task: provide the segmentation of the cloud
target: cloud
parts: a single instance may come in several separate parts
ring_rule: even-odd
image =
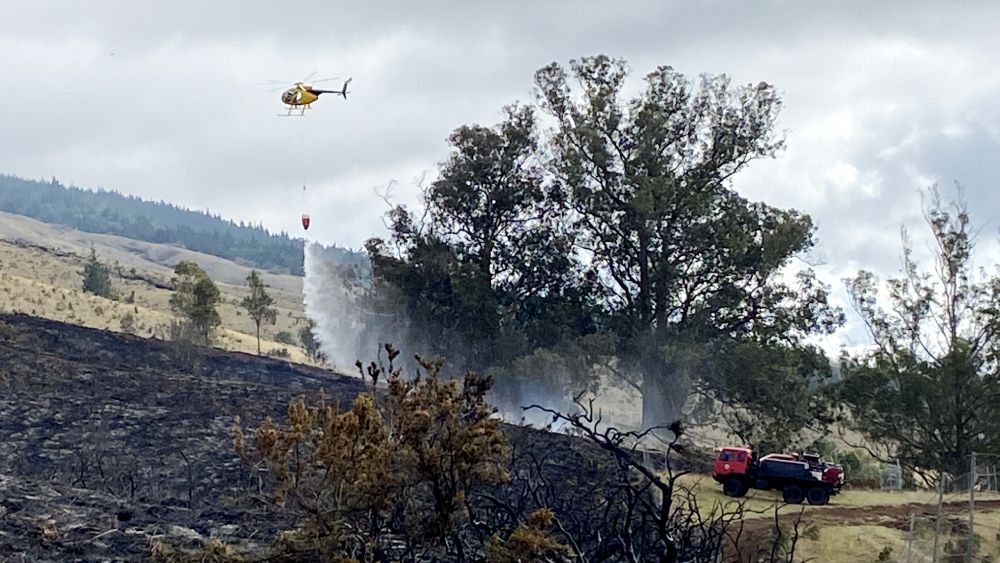
[[[633,89],[655,65],[668,64],[686,73],[728,73],[739,83],[766,81],[777,84],[785,99],[779,127],[787,131],[788,149],[775,160],[755,163],[734,184],[747,196],[808,212],[815,218],[829,284],[858,267],[892,274],[898,267],[900,224],[921,233],[919,190],[931,182],[963,182],[978,223],[993,221],[998,202],[989,172],[1000,141],[1000,72],[992,60],[1000,42],[990,25],[1000,14],[1000,6],[984,3],[847,2],[822,6],[791,2],[568,2],[459,3],[438,1],[361,3],[301,2],[294,5],[260,1],[141,3],[101,0],[86,3],[38,2],[7,4],[0,67],[5,85],[0,94],[0,172],[117,189],[300,234],[299,217],[306,210],[314,219],[308,234],[321,242],[359,247],[367,237],[384,233],[380,216],[386,205],[374,190],[396,180],[395,201],[413,204],[419,194],[413,180],[447,157],[447,135],[460,124],[497,122],[502,105],[532,99],[532,72],[550,62],[599,53],[627,58],[634,73]],[[263,83],[273,79],[293,81],[311,73],[354,77],[349,101],[326,96],[301,120],[276,117],[282,106]]]

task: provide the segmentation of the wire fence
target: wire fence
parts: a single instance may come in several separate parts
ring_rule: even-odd
[[[988,562],[1000,561],[1000,457],[973,454],[969,460],[969,471],[959,475],[944,476],[936,491],[927,491],[927,495],[917,502],[909,504],[909,519],[903,522],[904,542],[900,553],[885,553],[879,560],[912,563],[957,562]]]

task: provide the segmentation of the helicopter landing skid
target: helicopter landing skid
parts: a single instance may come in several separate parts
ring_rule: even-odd
[[[283,114],[276,114],[277,116],[282,117],[299,117],[304,116],[304,114],[307,109],[312,109],[308,106],[304,106],[299,110],[290,107],[287,113]]]

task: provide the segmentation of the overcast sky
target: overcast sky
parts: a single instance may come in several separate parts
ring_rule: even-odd
[[[818,225],[823,277],[833,283],[860,267],[891,274],[898,269],[900,224],[910,224],[920,236],[918,190],[938,181],[947,188],[961,181],[986,244],[996,241],[1000,199],[990,172],[1000,157],[1000,33],[1000,4],[985,2],[633,2],[276,2],[272,1],[62,2],[0,0],[3,30],[0,35],[0,172],[90,187],[103,187],[255,222],[300,235],[299,215],[310,212],[314,223],[308,234],[321,242],[358,248],[367,237],[382,233],[383,202],[375,192],[396,180],[392,198],[405,204],[416,200],[416,179],[447,156],[447,134],[462,123],[494,124],[504,104],[532,99],[532,72],[547,63],[600,53],[628,59],[636,82],[656,65],[668,64],[687,74],[727,73],[738,83],[765,81],[775,84],[785,97],[778,128],[787,131],[788,148],[776,160],[756,163],[734,183],[747,196],[811,213]],[[353,77],[349,100],[324,96],[303,120],[280,118],[279,91],[268,91],[267,80],[298,80],[316,71],[316,77]],[[304,156],[299,153],[299,125],[307,145]]]

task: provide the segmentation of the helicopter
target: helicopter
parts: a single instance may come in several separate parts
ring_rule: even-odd
[[[296,82],[293,87],[288,89],[281,94],[281,101],[288,106],[288,113],[283,116],[295,115],[300,116],[304,115],[306,109],[309,109],[311,104],[317,100],[321,94],[328,93],[342,95],[346,101],[348,92],[347,88],[352,79],[348,78],[344,83],[341,90],[324,90],[315,88],[311,85],[300,82]],[[297,108],[301,109],[298,114],[293,114],[293,111]]]

